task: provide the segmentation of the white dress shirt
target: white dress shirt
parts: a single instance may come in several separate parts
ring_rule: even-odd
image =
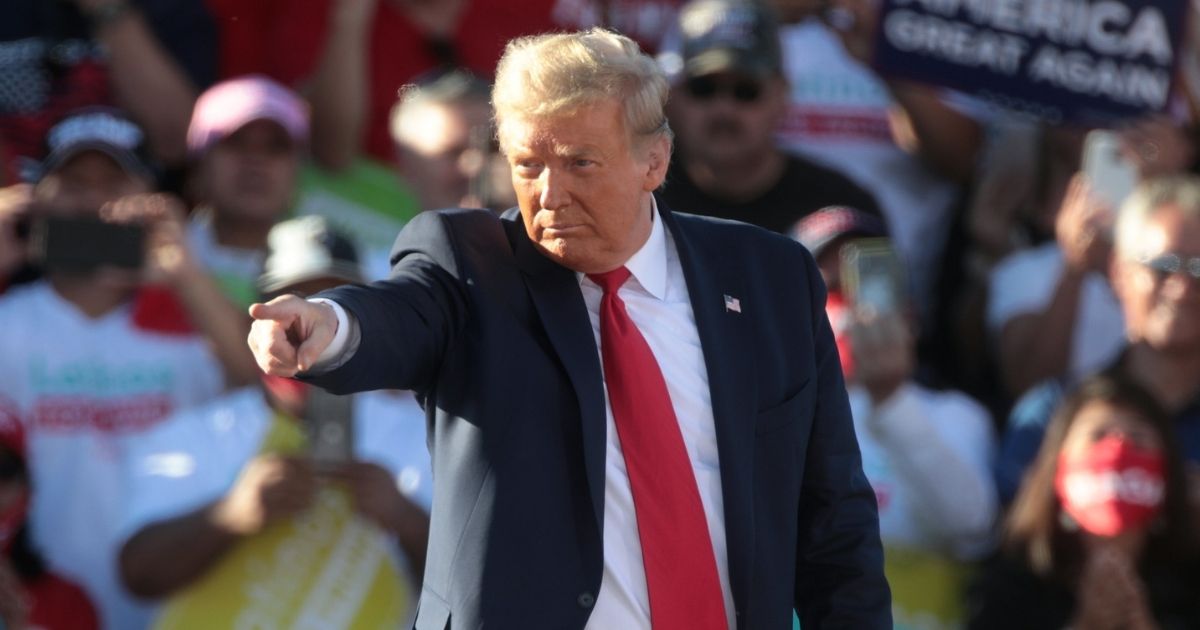
[[[688,291],[674,241],[661,222],[654,203],[652,231],[645,244],[624,264],[632,276],[618,292],[628,313],[651,348],[664,377],[695,477],[703,506],[721,585],[728,626],[734,628],[735,611],[730,587],[717,440],[706,365]],[[600,590],[586,629],[595,630],[650,628],[649,600],[631,488],[605,385],[606,425],[606,466],[603,535],[604,568]],[[334,340],[315,364],[315,371],[331,370],[347,360],[359,346],[357,324],[336,301],[320,300],[333,306],[340,323]],[[588,313],[599,357],[601,288],[581,273],[577,275]]]

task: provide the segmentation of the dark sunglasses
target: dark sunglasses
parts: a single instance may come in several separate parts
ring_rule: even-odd
[[[727,81],[718,80],[712,77],[701,76],[690,79],[686,82],[686,88],[691,97],[697,100],[704,101],[710,100],[722,94],[731,96],[735,102],[746,104],[757,102],[765,91],[761,82],[750,79],[738,79]]]
[[[1166,253],[1154,257],[1146,256],[1139,257],[1138,261],[1156,273],[1160,278],[1164,278],[1168,275],[1179,274],[1186,274],[1194,280],[1200,280],[1200,257],[1185,258],[1173,253]]]

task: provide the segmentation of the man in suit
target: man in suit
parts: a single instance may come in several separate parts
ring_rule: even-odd
[[[875,498],[863,474],[833,339],[824,311],[824,289],[811,255],[790,240],[747,225],[673,213],[654,199],[670,158],[671,136],[663,111],[668,86],[658,67],[624,36],[596,30],[511,41],[498,68],[493,97],[501,145],[509,161],[519,206],[501,217],[469,209],[424,213],[406,227],[394,248],[392,278],[366,287],[344,287],[308,301],[288,296],[250,309],[255,320],[249,341],[264,371],[302,377],[338,393],[385,387],[416,389],[426,404],[435,482],[427,565],[416,628],[788,628],[795,608],[805,628],[890,628],[889,591],[883,576]]]

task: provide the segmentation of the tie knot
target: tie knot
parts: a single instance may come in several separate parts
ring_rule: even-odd
[[[588,277],[594,282],[601,287],[605,294],[614,293],[626,282],[631,275],[631,273],[626,267],[622,266],[608,272],[596,274],[588,274]]]

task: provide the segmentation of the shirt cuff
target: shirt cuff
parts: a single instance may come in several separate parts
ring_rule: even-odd
[[[337,302],[326,298],[313,298],[308,300],[313,303],[326,304],[332,308],[337,319],[337,326],[335,334],[329,345],[325,348],[314,363],[305,373],[309,375],[322,374],[336,369],[345,363],[354,355],[358,348],[360,340],[360,335],[357,320],[353,317]]]

